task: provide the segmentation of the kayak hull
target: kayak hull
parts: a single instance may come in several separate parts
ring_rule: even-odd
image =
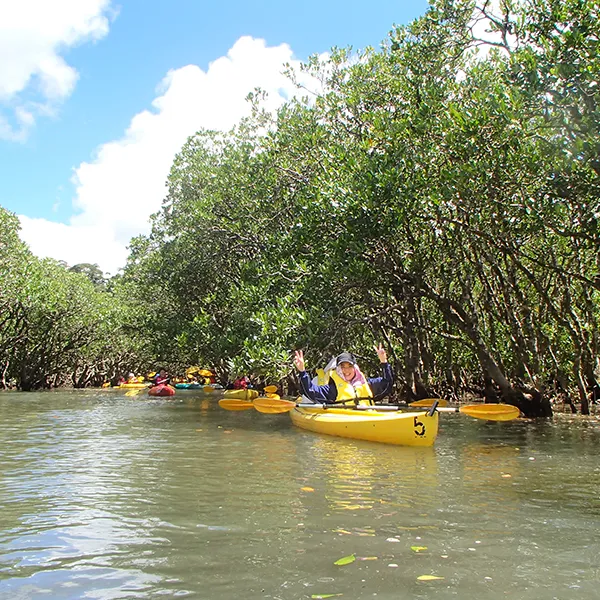
[[[168,385],[159,385],[153,387],[148,390],[148,395],[153,396],[158,396],[162,397],[175,396],[175,389]]]
[[[148,387],[148,383],[124,383],[117,386],[117,387],[121,389],[143,389]]]
[[[289,414],[294,425],[303,429],[334,436],[405,446],[433,446],[438,432],[439,416],[436,411],[431,417],[425,412],[384,412],[373,410],[358,411],[353,409],[333,408],[324,409],[320,408],[307,408],[295,407]]]

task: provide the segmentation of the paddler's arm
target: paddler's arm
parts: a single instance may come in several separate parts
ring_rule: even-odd
[[[380,343],[379,345],[374,347],[378,355],[382,369],[382,377],[370,378],[367,380],[373,392],[374,400],[379,400],[391,394],[393,385],[393,373],[391,367],[387,361],[387,355],[385,350]]]
[[[337,397],[337,389],[335,384],[330,384],[320,385],[313,383],[307,371],[302,371],[298,373],[302,392],[307,397],[316,402],[334,403]]]
[[[305,367],[304,359],[302,350],[295,351],[294,362],[297,369],[302,393],[313,401],[317,402],[334,403],[337,397],[337,389],[335,384],[331,384],[320,385],[313,383]]]

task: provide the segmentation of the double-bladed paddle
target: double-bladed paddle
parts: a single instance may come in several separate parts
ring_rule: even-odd
[[[287,400],[267,398],[256,398],[252,404],[255,409],[262,413],[273,414],[288,412],[296,407],[305,408],[331,408],[340,407],[358,411],[373,410],[383,412],[404,410],[396,405],[362,405],[348,406],[343,403],[331,404],[317,404],[297,402]],[[519,417],[521,413],[517,407],[506,404],[475,404],[458,407],[443,407],[437,406],[435,410],[439,412],[458,412],[476,418],[485,420],[502,421],[514,420]],[[423,408],[431,407],[435,400],[431,400],[429,406],[423,404]]]
[[[383,412],[404,410],[404,408],[396,405],[360,405],[350,406],[342,402],[330,404],[300,402],[268,397],[260,397],[252,401],[233,399],[225,399],[219,400],[219,405],[224,409],[234,411],[248,410],[253,408],[264,414],[278,414],[291,411],[294,407],[327,409],[332,408],[347,408],[358,411],[373,410]],[[439,406],[439,404],[447,404],[446,400],[438,399],[427,399],[410,404],[409,408],[430,408],[437,400],[438,404],[435,409],[439,412],[456,412],[480,419],[494,421],[506,421],[513,420],[519,417],[521,413],[517,407],[506,404],[474,404],[455,407]]]

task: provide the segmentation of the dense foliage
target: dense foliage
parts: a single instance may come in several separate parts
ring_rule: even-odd
[[[372,342],[383,339],[393,355],[403,394],[417,396],[432,393],[459,394],[470,388],[517,403],[529,414],[549,414],[546,398],[552,392],[575,393],[587,411],[587,391],[598,375],[598,102],[598,3],[536,0],[526,3],[503,2],[495,14],[489,6],[459,1],[436,2],[422,19],[394,30],[379,52],[368,50],[357,56],[337,50],[325,61],[313,59],[305,66],[317,86],[305,99],[289,102],[272,121],[257,108],[254,117],[227,134],[202,131],[188,141],[173,165],[163,211],[155,217],[151,236],[137,240],[124,278],[135,283],[142,312],[151,313],[155,342],[174,361],[192,360],[281,379],[289,373],[289,349],[302,346],[315,367],[343,348],[352,348],[365,362],[373,362]]]
[[[1,387],[14,385],[23,390],[64,385],[83,387],[87,385],[99,385],[106,380],[147,363],[149,355],[139,334],[131,307],[123,301],[124,294],[104,291],[95,266],[85,265],[69,268],[55,261],[35,258],[18,237],[18,219],[0,207],[0,225],[2,233],[0,240],[0,348]]]
[[[503,0],[498,7],[461,0],[435,0],[426,15],[405,27],[395,28],[379,51],[369,49],[357,55],[337,49],[324,61],[313,57],[304,68],[315,84],[305,97],[289,101],[275,116],[261,112],[260,94],[253,94],[254,115],[227,134],[202,130],[188,140],[173,164],[163,210],[154,216],[151,235],[133,240],[128,265],[118,283],[83,287],[79,304],[94,306],[94,311],[130,311],[149,348],[144,351],[176,370],[190,364],[212,365],[224,377],[249,372],[282,382],[291,374],[290,350],[302,346],[311,366],[320,366],[341,349],[352,349],[370,371],[377,366],[372,343],[383,340],[398,374],[398,391],[406,397],[457,396],[469,391],[514,402],[528,415],[550,415],[549,397],[558,392],[588,411],[588,391],[599,378],[600,209],[599,178],[599,25],[597,0]],[[57,267],[36,265],[37,278]],[[9,342],[20,334],[16,325],[4,335]],[[72,289],[66,279],[60,290],[66,299]],[[31,278],[19,267],[12,276]]]

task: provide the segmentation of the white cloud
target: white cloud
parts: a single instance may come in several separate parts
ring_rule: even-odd
[[[20,215],[21,229],[21,236],[28,244],[32,252],[41,257],[49,257],[65,261],[71,266],[80,263],[97,263],[104,271],[115,273],[124,265],[128,254],[126,246],[117,242],[110,231],[106,231],[101,227],[88,226],[74,227],[66,224],[48,221],[44,219],[34,219]]]
[[[61,54],[69,48],[87,41],[100,39],[108,33],[111,0],[22,0],[18,2],[6,0],[0,3],[0,139],[17,140],[25,139],[37,116],[51,114],[57,104],[71,94],[78,77],[76,70],[65,62]]]
[[[166,193],[166,180],[174,158],[188,137],[201,128],[228,130],[251,110],[245,97],[258,86],[268,93],[267,108],[274,109],[298,91],[282,73],[284,63],[298,65],[289,46],[285,44],[269,48],[263,40],[243,36],[232,46],[227,55],[212,62],[206,72],[193,64],[169,72],[159,86],[160,94],[152,103],[152,110],[145,110],[134,116],[122,138],[102,145],[91,162],[83,163],[76,168],[74,178],[76,188],[75,209],[80,212],[71,218],[69,226],[21,217],[23,238],[36,254],[65,260],[70,264],[81,262],[97,263],[100,268],[113,274],[125,264],[126,247],[132,236],[149,232],[149,216],[160,208]]]

